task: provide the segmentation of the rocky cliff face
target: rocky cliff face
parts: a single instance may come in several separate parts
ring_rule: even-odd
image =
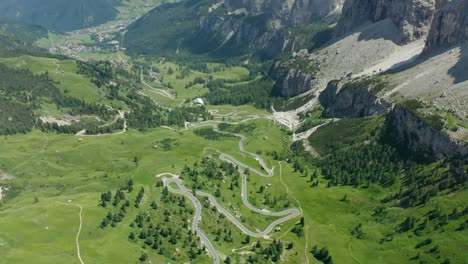
[[[434,19],[432,25],[426,44],[426,51],[427,51],[443,47],[448,47],[461,44],[468,42],[468,0],[440,0],[438,4],[438,10]]]
[[[344,4],[341,16],[335,30],[335,39],[331,44],[324,48],[308,54],[296,53],[302,56],[293,55],[289,58],[289,62],[284,60],[274,65],[272,72],[276,70],[283,73],[287,70],[289,74],[271,74],[277,81],[276,86],[277,94],[297,95],[302,92],[312,90],[320,92],[331,80],[344,78],[350,76],[372,75],[384,71],[401,62],[409,61],[421,51],[435,12],[436,0],[347,0]],[[298,57],[307,58],[321,63],[319,72],[308,72],[294,66],[294,62]],[[295,80],[300,80],[298,84],[294,85]],[[401,55],[397,54],[401,49]]]
[[[296,54],[295,58],[287,61],[276,61],[273,65],[270,71],[270,77],[277,81],[274,86],[273,93],[275,95],[290,98],[301,94],[311,90],[316,84],[316,73],[318,65],[316,65],[306,57],[303,57],[308,54],[304,49]]]
[[[460,142],[453,141],[445,134],[427,125],[413,113],[398,107],[396,107],[388,114],[386,121],[386,127],[387,137],[398,146],[402,149],[410,151],[420,158],[434,160],[445,158],[459,158],[467,160],[468,154],[468,147]]]
[[[294,26],[301,25],[322,19],[330,14],[336,9],[340,9],[344,2],[344,0],[226,0],[224,4],[230,13],[234,13],[245,12],[251,15],[267,14],[272,19],[280,21],[284,25]]]
[[[279,96],[289,98],[296,96],[311,90],[314,85],[316,77],[312,74],[308,74],[296,69],[292,69],[283,76],[276,79],[278,80],[275,85],[273,90],[273,94]]]
[[[362,87],[350,88],[343,88],[339,81],[331,81],[328,85],[326,89],[320,94],[319,99],[324,109],[324,116],[328,118],[357,118],[384,114],[391,108],[390,104],[385,101],[380,99],[369,91],[373,87],[364,85]]]
[[[221,1],[216,5],[212,7],[207,15],[200,18],[199,31],[201,34],[206,35],[206,39],[221,38],[218,50],[226,46],[232,49],[241,49],[251,52],[259,51],[268,57],[275,56],[283,52],[287,52],[299,49],[299,45],[294,35],[286,28],[299,26],[324,20],[327,16],[335,11],[338,15],[344,0],[227,0]],[[227,11],[222,15],[215,13],[223,8]]]
[[[207,16],[200,18],[198,30],[199,35],[203,36],[207,43],[217,38],[219,43],[211,52],[223,52],[226,50],[236,50],[244,52],[260,52],[268,57],[275,56],[280,53],[295,50],[298,45],[295,38],[290,32],[279,29],[278,30],[268,29],[266,23],[270,23],[265,16],[258,17],[257,20],[252,20],[247,16],[236,15],[234,16]]]
[[[135,52],[151,54],[182,54],[187,51],[193,54],[208,54],[221,57],[241,56],[252,53],[259,53],[268,57],[273,57],[281,53],[299,49],[299,43],[304,43],[310,34],[316,34],[315,29],[303,28],[299,31],[293,29],[312,23],[321,23],[325,29],[326,24],[337,21],[344,0],[185,0],[177,3],[170,3],[162,5],[132,24],[127,31],[124,44],[129,52]]]
[[[435,0],[347,0],[344,5],[341,17],[336,28],[336,36],[343,36],[351,32],[358,27],[369,22],[374,23],[386,19],[390,19],[398,29],[398,34],[393,40],[399,44],[404,44],[420,38],[427,35],[434,15],[436,5]]]

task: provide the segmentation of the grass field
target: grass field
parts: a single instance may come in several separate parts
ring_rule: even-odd
[[[252,157],[239,151],[237,137],[226,137],[221,140],[208,140],[196,135],[192,130],[178,132],[170,129],[158,128],[143,133],[131,130],[126,134],[83,137],[81,142],[76,136],[34,133],[0,138],[0,170],[16,178],[0,182],[11,187],[0,208],[0,254],[5,263],[78,263],[75,240],[79,224],[79,205],[83,206],[83,224],[80,237],[81,256],[86,263],[137,263],[142,252],[146,252],[153,263],[189,261],[185,254],[178,255],[177,261],[161,256],[156,251],[129,240],[130,224],[141,209],[148,210],[150,201],[159,201],[162,189],[155,188],[157,174],[167,172],[180,173],[185,165],[190,165],[207,155],[215,157],[222,151],[253,167],[261,167]],[[411,232],[398,234],[393,231],[407,216],[422,216],[438,205],[445,211],[455,206],[463,208],[468,197],[466,190],[448,196],[433,198],[426,206],[407,209],[389,206],[386,218],[377,219],[371,214],[388,193],[398,191],[373,185],[366,189],[341,186],[328,188],[326,179],[319,177],[320,186],[312,188],[308,177],[294,171],[291,164],[274,160],[265,153],[288,149],[291,137],[268,119],[259,119],[244,123],[247,128],[232,127],[246,137],[245,147],[247,151],[260,153],[270,167],[274,167],[275,177],[267,178],[252,174],[248,184],[249,202],[258,207],[278,211],[286,205],[300,209],[305,219],[304,235],[300,237],[290,231],[299,219],[292,220],[281,225],[281,231],[271,233],[271,239],[279,238],[286,244],[293,243],[293,248],[284,252],[283,263],[318,263],[310,252],[313,246],[327,247],[336,263],[417,263],[421,260],[431,263],[440,263],[449,257],[453,263],[467,263],[468,231],[455,231],[458,223],[446,226],[444,232],[432,232],[417,236]],[[145,198],[140,210],[134,209],[130,210],[122,223],[115,228],[99,229],[99,224],[108,211],[98,205],[101,193],[111,190],[115,192],[129,180],[133,179],[137,190],[141,187],[145,187]],[[238,251],[249,251],[250,245],[242,244],[246,237],[239,229],[211,209],[205,207],[201,226],[223,257],[230,256],[237,264],[247,257],[233,252],[233,248],[248,247]],[[321,153],[326,153],[330,147],[328,140],[348,129],[366,137],[364,131],[371,130],[378,124],[381,117],[366,119],[364,124],[351,120],[336,122],[318,131],[310,140]],[[222,195],[218,201],[234,213],[244,216],[246,227],[262,229],[273,219],[250,212],[241,204],[240,189],[229,190],[229,180],[219,185]],[[208,106],[208,110],[216,110],[215,120],[237,121],[254,114],[262,116],[269,114],[249,106]],[[234,242],[215,241],[219,228],[230,230]],[[354,237],[350,233],[360,222],[365,235],[361,240]],[[263,204],[266,196],[279,199],[276,207]],[[433,238],[432,243],[419,249],[414,247],[425,238]],[[201,256],[191,263],[211,263],[209,257]],[[379,241],[389,233],[393,233],[393,239],[383,244]],[[346,145],[353,140],[342,134],[340,142]],[[205,191],[213,193],[218,186],[209,184]],[[427,253],[435,245],[439,245],[440,253]],[[53,69],[54,59],[45,59],[41,64],[48,64]],[[72,77],[73,64],[63,66]],[[15,58],[1,63],[19,63],[23,59]],[[264,193],[259,193],[260,186],[269,186]],[[33,70],[37,59],[30,58]],[[271,240],[260,239],[264,246]],[[169,140],[168,148],[160,147]],[[419,260],[409,260],[419,254]],[[348,198],[346,202],[341,201],[345,194]],[[312,172],[319,169],[311,167]]]
[[[322,180],[320,186],[313,188],[309,187],[308,179],[297,176],[292,176],[284,178],[293,193],[301,201],[307,225],[306,229],[309,240],[309,246],[317,245],[321,247],[327,246],[336,263],[417,263],[417,261],[411,261],[419,252],[423,252],[420,257],[428,263],[439,263],[448,257],[455,263],[465,263],[468,256],[465,252],[468,245],[466,238],[466,231],[459,232],[454,230],[457,226],[451,226],[443,233],[436,232],[426,236],[418,237],[412,233],[393,236],[393,241],[380,244],[379,242],[388,232],[392,232],[397,224],[403,221],[406,216],[413,215],[419,216],[427,212],[427,208],[406,210],[399,208],[391,208],[391,214],[379,224],[372,218],[372,213],[380,199],[384,197],[386,192],[379,187],[373,186],[366,190],[349,187],[326,188],[326,183]],[[435,240],[431,246],[439,245],[442,253],[440,262],[434,262],[434,258],[428,258],[424,252],[428,247],[421,250],[415,249],[416,244],[429,237]],[[437,204],[441,205],[450,204],[463,205],[467,198],[468,192],[464,191],[453,196],[433,201],[428,207],[432,208]],[[351,231],[361,222],[366,235],[364,239],[357,239],[351,236]],[[349,198],[349,202],[340,201],[346,194]]]
[[[238,148],[238,138],[220,142],[205,140],[195,135],[190,131],[184,131],[181,135],[169,129],[157,129],[146,133],[139,133],[131,131],[127,134],[112,136],[85,137],[81,143],[74,136],[34,133],[27,135],[10,136],[0,140],[0,165],[2,170],[16,177],[13,181],[8,182],[13,191],[1,210],[0,240],[4,244],[0,249],[0,254],[10,262],[22,263],[41,253],[42,259],[35,259],[37,263],[77,262],[74,247],[74,235],[77,229],[79,208],[58,203],[70,200],[77,204],[84,206],[84,225],[80,240],[84,259],[90,259],[102,262],[114,262],[118,260],[128,263],[138,258],[139,248],[126,240],[128,230],[122,226],[111,232],[107,230],[102,231],[97,228],[105,213],[98,205],[99,195],[107,190],[114,190],[132,177],[138,185],[153,186],[156,181],[154,175],[164,172],[180,172],[184,165],[193,163],[202,156],[205,147],[212,147],[229,154]],[[175,139],[170,152],[152,147],[167,138]],[[20,225],[25,235],[15,235]],[[42,252],[43,248],[51,247],[55,245],[54,250]],[[134,156],[139,157],[138,167],[133,162]],[[106,241],[113,241],[104,247],[99,247]],[[68,235],[53,235],[53,232],[61,232]],[[127,253],[117,254],[109,254],[114,251]],[[242,160],[246,161],[250,158],[238,156]],[[40,201],[34,204],[35,196]],[[67,217],[58,217],[65,212]],[[37,230],[43,230],[38,236]],[[14,221],[19,218],[23,220]]]
[[[19,68],[26,68],[36,74],[42,74],[48,72],[49,75],[53,80],[58,82],[57,87],[65,94],[80,99],[84,100],[87,102],[102,103],[102,104],[119,106],[118,101],[112,101],[105,98],[105,92],[99,89],[91,82],[90,78],[77,74],[78,69],[75,61],[71,60],[61,60],[50,58],[43,58],[27,56],[20,56],[22,57],[10,58],[0,58],[0,62],[10,67]]]
[[[84,260],[109,263],[134,263],[142,253],[141,247],[127,239],[129,231],[128,223],[138,211],[131,211],[122,224],[114,229],[99,230],[98,225],[107,212],[98,206],[99,194],[108,190],[115,190],[130,178],[134,179],[137,186],[147,186],[149,196],[157,200],[160,192],[152,187],[156,181],[154,175],[165,172],[179,173],[185,164],[192,164],[201,157],[207,147],[231,154],[245,162],[255,165],[256,161],[238,152],[238,138],[228,138],[221,141],[206,140],[188,131],[177,132],[162,128],[143,133],[131,131],[127,134],[110,136],[86,137],[79,143],[76,137],[50,134],[44,136],[37,132],[27,135],[10,136],[0,139],[0,165],[2,170],[7,172],[18,165],[27,162],[10,172],[16,179],[8,182],[14,191],[0,210],[0,253],[8,263],[20,263],[32,261],[36,263],[78,263],[74,241],[79,222],[77,206],[60,204],[69,200],[84,207],[83,214],[84,225],[80,238],[81,253]],[[466,190],[453,196],[432,200],[428,208],[405,210],[393,207],[389,216],[381,222],[376,222],[371,215],[378,201],[389,192],[374,185],[367,189],[346,187],[326,188],[326,181],[321,178],[319,187],[311,188],[309,179],[296,172],[286,162],[281,164],[263,155],[270,165],[275,167],[276,177],[268,178],[251,175],[249,182],[249,199],[253,204],[262,205],[262,195],[256,192],[261,185],[273,184],[267,192],[282,199],[290,200],[291,206],[300,207],[304,213],[306,225],[304,237],[286,231],[294,226],[294,220],[284,224],[281,232],[271,235],[294,244],[294,249],[285,251],[285,259],[293,263],[304,263],[307,256],[312,264],[315,260],[309,252],[314,245],[328,248],[337,263],[369,263],[376,261],[383,263],[407,263],[421,251],[421,260],[426,257],[425,249],[415,249],[415,245],[429,236],[418,237],[410,234],[396,234],[392,241],[379,244],[379,240],[407,216],[424,214],[433,204],[463,206],[468,194]],[[250,151],[281,151],[283,147],[282,138],[285,134],[268,120],[258,120],[253,122],[255,130],[244,134],[248,139],[246,149]],[[467,248],[466,231],[452,231],[457,227],[449,226],[447,232],[430,234],[434,245],[440,246],[442,260],[448,257],[455,263],[463,263],[467,258],[465,253]],[[239,260],[239,255],[232,253],[232,248],[247,246],[241,243],[246,237],[234,226],[222,220],[213,223],[208,220],[201,225],[212,239],[220,223],[232,230],[234,243],[215,242],[221,253]],[[240,207],[238,194],[227,189],[228,184],[223,184],[222,189],[223,197],[220,202],[232,200],[231,204]],[[361,222],[366,235],[363,240],[351,237],[351,230]],[[152,147],[167,138],[174,139],[170,150],[156,149]],[[149,258],[156,263],[166,259],[148,249]],[[250,220],[245,224],[255,226],[251,212],[239,210]],[[216,213],[204,209],[204,219],[215,219]],[[47,137],[48,142],[43,153],[32,159],[44,146]],[[339,201],[346,193],[349,202]],[[138,167],[133,161],[135,156],[139,158]],[[205,258],[201,258],[199,263],[210,262]],[[427,257],[428,263],[432,263],[433,257]],[[34,204],[35,196],[40,201]],[[285,186],[289,189],[291,196],[287,193]],[[269,140],[262,139],[268,134]]]

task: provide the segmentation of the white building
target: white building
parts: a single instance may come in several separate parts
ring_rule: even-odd
[[[200,98],[197,98],[193,100],[193,103],[199,105],[204,105],[204,101]]]

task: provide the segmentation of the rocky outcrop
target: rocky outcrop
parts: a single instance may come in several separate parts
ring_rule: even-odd
[[[391,108],[390,104],[385,101],[380,99],[375,95],[370,92],[371,86],[367,86],[365,85],[361,87],[351,88],[342,87],[341,83],[338,81],[331,81],[326,88],[319,96],[319,100],[324,108],[323,116],[329,118],[359,118],[368,116],[372,116],[384,114]]]
[[[352,32],[358,27],[367,23],[374,23],[386,19],[390,19],[398,29],[399,33],[394,37],[393,41],[398,44],[405,44],[427,35],[435,12],[435,8],[436,4],[435,0],[347,0],[344,5],[341,17],[337,25],[335,35],[340,37]]]
[[[396,106],[387,116],[386,121],[386,130],[387,138],[399,148],[408,154],[412,153],[420,159],[435,160],[446,158],[450,159],[457,158],[468,160],[468,147],[462,143],[453,141],[443,132],[435,129],[428,125],[412,112]]]
[[[428,51],[440,48],[449,47],[461,44],[468,43],[468,0],[440,0],[438,4],[438,10],[433,22],[426,44],[426,51]]]
[[[301,50],[301,51],[293,53],[292,57],[285,60],[279,60],[274,63],[270,70],[270,77],[276,81],[273,91],[273,95],[280,96],[288,98],[296,96],[311,90],[316,86],[317,79],[316,75],[318,71],[319,65],[309,59],[308,54],[306,50]]]
[[[296,96],[311,90],[314,85],[315,77],[311,74],[303,72],[297,69],[291,69],[283,76],[278,78],[273,89],[273,95],[278,96],[289,98]]]

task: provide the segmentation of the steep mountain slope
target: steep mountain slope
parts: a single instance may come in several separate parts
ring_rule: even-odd
[[[427,46],[426,50],[432,50],[437,48],[457,45],[466,43],[468,39],[468,1],[453,1],[441,0],[439,4],[441,6],[435,18],[427,40]]]
[[[276,62],[271,71],[271,76],[276,79],[275,93],[282,96],[293,96],[308,92],[317,96],[295,111],[276,114],[279,120],[290,119],[289,124],[300,124],[298,113],[305,113],[320,103],[325,107],[324,117],[357,118],[388,113],[390,142],[406,147],[406,153],[416,153],[430,159],[439,159],[445,157],[467,157],[468,129],[467,111],[468,99],[468,81],[466,64],[468,60],[467,48],[468,40],[466,32],[466,0],[448,1],[441,1],[426,9],[428,13],[418,16],[423,19],[413,24],[425,26],[398,27],[393,15],[388,10],[400,7],[397,1],[387,1],[350,5],[356,1],[350,0],[346,4],[336,32],[338,38],[326,47],[313,53],[305,51],[294,53],[290,58]],[[364,14],[370,10],[374,10],[369,14],[386,14],[375,22]],[[342,29],[360,17],[362,22],[355,22],[356,27],[349,26],[349,32],[343,33]],[[401,46],[399,41],[411,41]],[[414,10],[414,6],[405,8],[405,10]],[[421,3],[405,2],[417,6]],[[434,17],[433,22],[425,19]],[[398,106],[392,112],[393,104]],[[390,74],[384,74],[388,69]],[[351,7],[354,11],[346,10]]]
[[[286,25],[301,25],[315,21],[330,15],[339,15],[339,12],[344,1],[340,0],[336,0],[332,1],[328,0],[305,0],[300,1],[296,0],[234,0],[226,0],[224,4],[228,11],[232,13],[238,13],[245,12],[251,15],[256,15],[267,14],[272,19],[281,21],[281,24]],[[339,11],[333,14],[332,11]]]
[[[116,0],[102,0],[98,1],[92,0],[76,0],[72,1],[52,0],[4,0],[0,2],[0,17],[16,18],[22,20],[45,27],[45,28],[62,31],[72,30],[103,23],[115,17],[117,12],[114,7],[120,1]]]
[[[308,91],[324,89],[329,81],[346,77],[355,76],[370,75],[387,70],[403,62],[408,61],[420,54],[424,47],[424,43],[434,14],[435,2],[431,1],[422,2],[408,1],[363,1],[347,0],[343,8],[343,12],[335,31],[336,38],[326,47],[314,53],[301,52],[295,53],[289,58],[275,63],[271,74],[277,81],[275,90],[277,95],[292,97]],[[306,71],[312,67],[315,71]]]
[[[336,31],[336,36],[343,36],[355,29],[367,23],[374,23],[386,19],[391,20],[397,29],[397,33],[394,37],[394,41],[399,44],[407,43],[420,38],[427,34],[433,15],[435,7],[435,0],[408,0],[386,1],[357,0],[347,1],[343,9],[343,13],[337,26]]]
[[[260,0],[252,1],[186,0],[175,4],[167,4],[157,8],[130,26],[125,38],[125,44],[130,52],[136,52],[148,54],[161,54],[172,55],[186,52],[197,54],[207,54],[226,57],[258,52],[270,57],[286,51],[296,50],[300,47],[301,43],[293,29],[313,23],[321,24],[335,20],[341,9],[342,0],[294,0],[282,1],[274,0],[266,1]],[[322,27],[314,27],[305,29],[310,36],[327,27],[323,24]]]

